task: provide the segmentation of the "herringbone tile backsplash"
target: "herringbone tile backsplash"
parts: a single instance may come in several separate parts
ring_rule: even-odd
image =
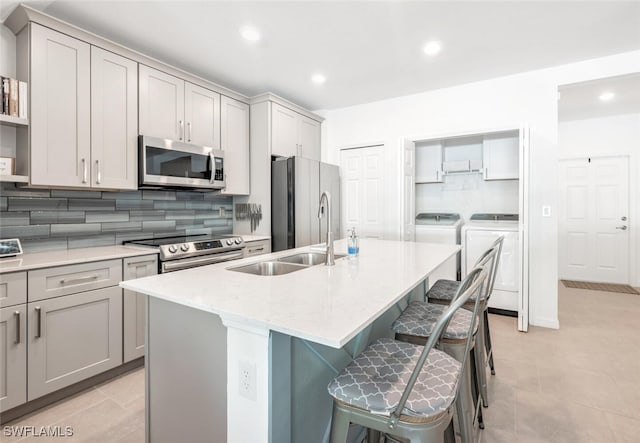
[[[232,197],[219,197],[215,194],[185,191],[153,191],[109,192],[73,190],[41,190],[18,188],[10,183],[2,183],[0,187],[0,238],[20,238],[26,252],[77,248],[121,244],[124,240],[187,234],[232,234]]]

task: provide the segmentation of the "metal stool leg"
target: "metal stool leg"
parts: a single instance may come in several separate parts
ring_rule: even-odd
[[[480,407],[480,386],[478,376],[478,367],[480,367],[478,364],[476,348],[471,349],[472,354],[470,362],[473,366],[471,371],[472,379],[472,391],[474,403],[474,407],[475,419],[477,419],[478,425],[480,429],[484,429],[484,425],[482,411],[482,407]]]
[[[380,431],[369,428],[367,431],[367,443],[379,443],[381,435]]]
[[[492,349],[491,337],[490,333],[488,313],[488,308],[485,308],[483,312],[484,322],[483,320],[484,332],[484,338],[487,355],[488,362],[491,370],[491,374],[495,376],[495,370]]]
[[[346,443],[348,434],[350,421],[348,414],[338,409],[335,403],[334,404],[331,427],[331,437],[330,441],[333,443]]]
[[[487,379],[486,372],[485,347],[485,341],[484,322],[480,321],[479,329],[476,335],[476,346],[474,350],[475,357],[474,361],[476,368],[475,374],[478,381],[478,385],[484,408],[489,406],[488,400]]]
[[[444,439],[445,443],[455,443],[455,435],[453,423],[453,420],[451,420],[448,426],[445,431],[444,435]]]

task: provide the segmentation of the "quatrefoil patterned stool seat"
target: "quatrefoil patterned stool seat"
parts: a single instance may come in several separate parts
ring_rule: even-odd
[[[414,301],[406,308],[398,319],[393,323],[392,328],[395,333],[409,336],[428,337],[430,336],[437,321],[445,310],[447,306],[439,304],[431,304],[419,301]],[[467,310],[461,309],[454,314],[443,335],[443,339],[464,340],[466,337],[473,319],[473,313]],[[478,326],[477,320],[474,326],[474,334],[476,333]]]
[[[439,302],[443,304],[449,304],[453,298],[460,285],[461,281],[454,281],[450,280],[440,279],[430,288],[427,294],[429,301],[434,302]]]
[[[329,384],[328,393],[337,400],[374,413],[388,414],[395,410],[422,351],[422,347],[389,339],[379,339],[366,349]],[[427,360],[407,401],[403,412],[406,416],[425,419],[443,414],[450,408],[456,397],[457,385],[460,378],[461,366],[460,362],[443,352],[434,349],[429,354]]]

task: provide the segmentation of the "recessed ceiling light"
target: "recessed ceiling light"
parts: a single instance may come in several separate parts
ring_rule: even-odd
[[[432,41],[427,43],[426,43],[423,48],[424,53],[429,56],[434,56],[438,54],[441,51],[442,47],[441,43],[437,41]]]
[[[317,84],[324,84],[326,81],[326,77],[322,74],[317,73],[319,74],[314,74],[311,78],[312,82],[316,83]]]
[[[262,38],[259,32],[256,28],[248,26],[246,26],[240,29],[241,36],[245,39],[245,40],[253,42],[258,41]]]
[[[616,95],[612,92],[603,92],[599,97],[600,100],[603,101],[608,101],[612,100],[615,96]]]

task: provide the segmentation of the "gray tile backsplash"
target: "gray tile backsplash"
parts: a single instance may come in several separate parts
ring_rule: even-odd
[[[0,183],[0,238],[21,238],[25,252],[34,252],[120,244],[126,240],[173,235],[196,234],[210,234],[219,235],[232,233],[232,198],[216,196],[215,194],[184,191],[145,191],[108,192],[73,190],[37,190],[17,188],[12,183]],[[225,209],[224,217],[220,217],[220,207]]]

